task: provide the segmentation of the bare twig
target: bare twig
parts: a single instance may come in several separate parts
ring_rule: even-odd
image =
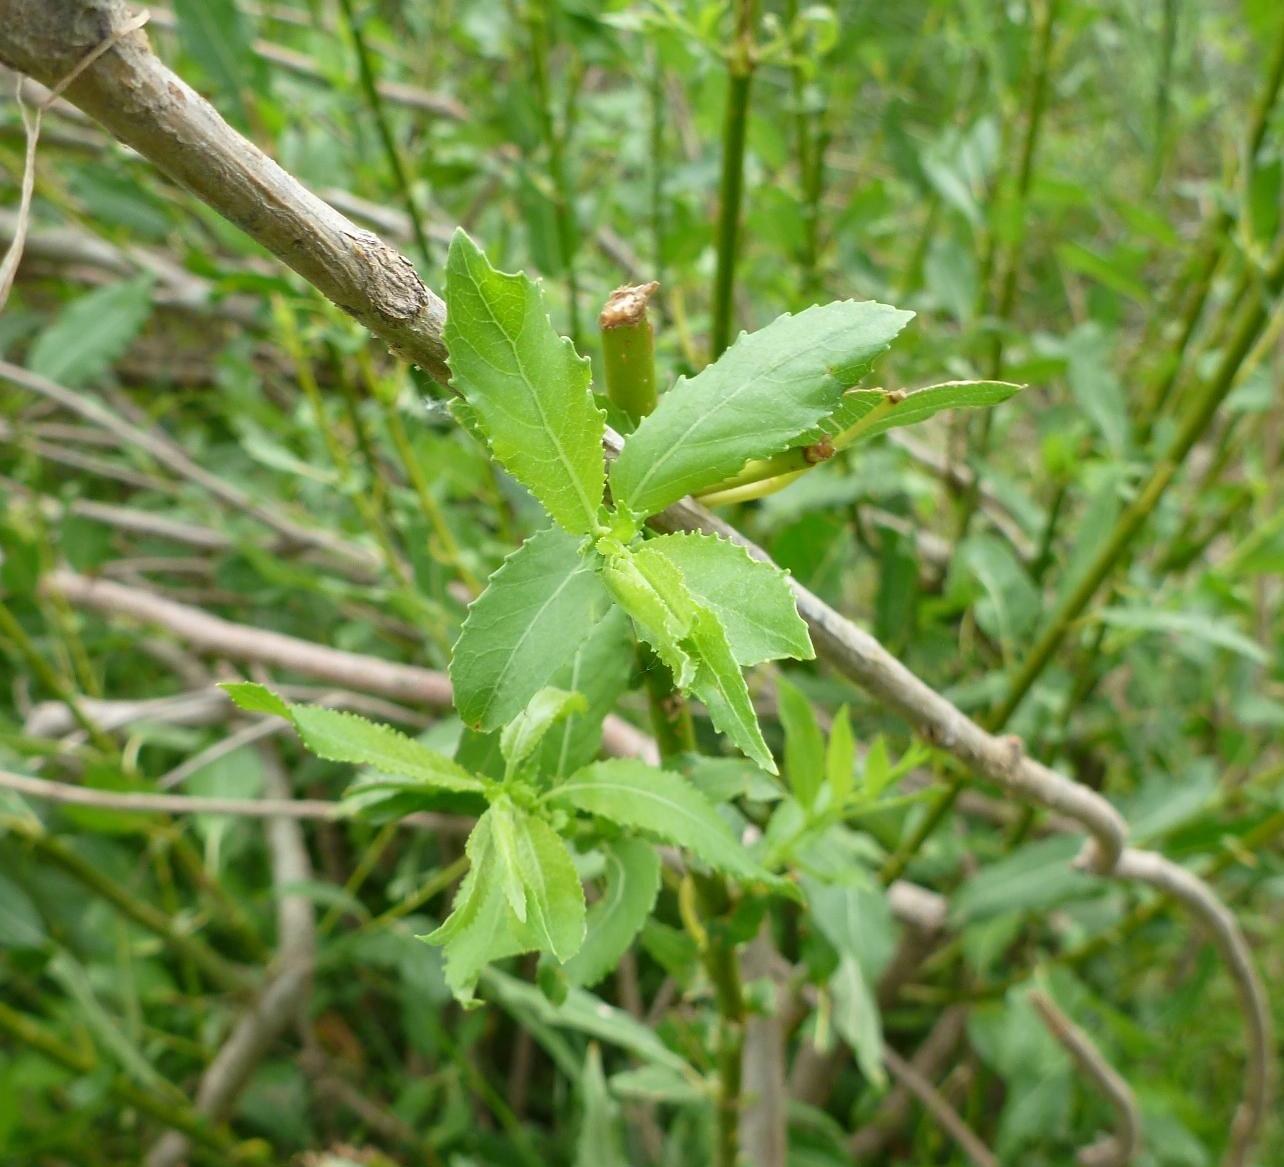
[[[47,780],[0,770],[0,787],[30,797],[63,805],[73,805],[120,812],[147,814],[207,814],[269,819],[337,821],[349,814],[341,802],[315,799],[241,799],[133,792],[113,792]],[[472,828],[471,820],[458,816],[421,812],[399,819],[399,824],[411,829],[420,829],[446,834],[465,834]]]
[[[308,894],[287,889],[300,887],[313,878],[311,864],[298,821],[288,817],[273,817],[265,825],[277,902],[278,948],[271,978],[254,1004],[246,1010],[201,1079],[196,1098],[196,1111],[217,1121],[226,1118],[254,1070],[277,1038],[303,1008],[310,993],[315,956],[315,912]],[[146,1167],[176,1167],[187,1156],[188,1138],[172,1130],[161,1137],[146,1158]],[[274,802],[289,802],[290,788],[275,754],[268,747],[261,747],[266,787]]]
[[[214,108],[156,57],[142,31],[124,35],[66,88],[68,99],[264,246],[345,311],[357,318],[398,353],[444,383],[448,380],[443,339],[444,303],[422,283],[412,264],[370,232],[356,226],[307,189],[224,121]],[[0,0],[0,59],[13,68],[47,84],[60,80],[92,49],[127,25],[129,16],[123,0]]]
[[[904,1082],[898,1081],[897,1085],[883,1098],[872,1120],[854,1133],[849,1142],[849,1150],[856,1161],[873,1160],[880,1154],[895,1133],[904,1123],[910,1114],[913,1096]],[[908,1064],[924,1080],[929,1081],[939,1074],[963,1037],[966,1013],[962,1008],[956,1006],[943,1012]]]
[[[958,1145],[976,1167],[1000,1167],[999,1160],[967,1125],[951,1105],[923,1074],[888,1047],[883,1050],[883,1059],[893,1077],[920,1102],[937,1123]]]
[[[74,392],[39,375],[8,362],[0,361],[0,378],[51,401],[115,435],[126,447],[142,450],[175,474],[199,487],[226,506],[251,515],[292,544],[317,547],[336,557],[362,567],[364,574],[369,575],[378,569],[379,558],[368,549],[351,544],[322,529],[303,526],[283,517],[270,508],[257,503],[238,486],[208,471],[195,462],[173,441],[155,429],[144,429],[123,418],[94,398]]]
[[[1141,1119],[1135,1096],[1125,1080],[1104,1058],[1090,1037],[1070,1020],[1043,991],[1030,992],[1029,1000],[1055,1039],[1064,1047],[1081,1071],[1092,1080],[1115,1111],[1117,1118],[1115,1133],[1080,1150],[1076,1158],[1082,1167],[1125,1167],[1139,1152],[1141,1145]]]
[[[201,651],[232,659],[285,669],[341,686],[376,693],[394,700],[437,708],[450,708],[453,694],[447,675],[424,668],[338,650],[271,631],[227,621],[202,610],[111,581],[91,578],[61,568],[45,578],[43,585],[61,593],[73,604],[161,626]],[[603,743],[609,754],[655,758],[653,741],[631,724],[612,714],[603,724]]]
[[[914,674],[875,639],[792,579],[798,610],[808,624],[818,652],[841,673],[864,687],[885,705],[904,716],[928,742],[947,751],[1010,794],[1057,811],[1077,821],[1092,837],[1077,863],[1101,874],[1110,873],[1123,849],[1127,826],[1118,812],[1107,800],[1026,756],[1019,738],[1001,738],[988,733]],[[740,543],[753,557],[769,562],[767,554],[733,528],[688,498],[669,508],[653,522],[663,530],[700,530]]]

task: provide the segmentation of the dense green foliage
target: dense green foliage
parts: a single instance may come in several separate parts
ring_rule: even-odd
[[[66,108],[45,115],[26,253],[0,320],[0,773],[104,793],[294,800],[296,820],[54,802],[0,788],[0,1165],[178,1163],[157,1139],[185,1128],[193,1161],[322,1164],[711,1164],[782,1167],[970,1161],[927,1109],[885,1118],[899,1063],[955,1022],[953,1042],[925,1074],[1002,1163],[1062,1165],[1115,1121],[1099,1090],[1040,1019],[1036,986],[1084,1029],[1136,1093],[1148,1166],[1218,1163],[1244,1081],[1245,1019],[1227,968],[1184,910],[1136,883],[1094,877],[1072,863],[1082,843],[847,679],[799,614],[795,582],[872,632],[925,682],[1010,745],[1107,797],[1143,846],[1207,877],[1240,921],[1284,1029],[1284,620],[1284,438],[1278,298],[1284,279],[1284,20],[1274,3],[701,3],[178,0],[147,29],[157,52],[290,173],[404,250],[446,304],[451,387],[407,367],[229,224]],[[651,280],[659,406],[640,419],[608,392],[596,313],[614,286]],[[694,492],[766,551],[771,564],[718,535],[651,530],[645,521]],[[202,1101],[262,992],[278,1019],[223,1102]],[[0,104],[0,229],[15,231],[24,124],[9,95]],[[1274,1107],[1250,1164],[1284,1157]],[[726,163],[743,168],[743,207],[728,224]],[[720,312],[744,333],[715,353]]]

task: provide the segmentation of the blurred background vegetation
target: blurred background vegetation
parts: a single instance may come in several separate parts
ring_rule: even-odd
[[[1030,753],[1109,795],[1143,843],[1208,873],[1242,920],[1284,1021],[1284,749],[1281,279],[1283,12],[1274,0],[952,0],[808,5],[774,0],[757,13],[733,320],[748,330],[819,300],[872,297],[919,313],[878,373],[887,388],[995,376],[1031,387],[989,416],[948,418],[875,442],[729,517],[821,596],[858,620],[965,711],[1022,735]],[[458,720],[389,689],[279,666],[189,611],[415,667],[443,669],[470,594],[541,516],[447,415],[432,382],[403,366],[242,235],[67,106],[45,117],[27,250],[0,332],[0,768],[103,788],[334,798],[349,777],[205,696],[212,677],[256,670],[296,693],[333,699],[451,743]],[[285,876],[259,822],[218,815],[181,819],[44,805],[4,795],[0,813],[0,1163],[139,1163],[236,1024],[244,976],[282,940],[276,891],[317,913],[317,981],[300,1021],[258,1058],[232,1113],[235,1140],[197,1153],[305,1163],[611,1163],[584,1132],[612,1111],[603,1071],[630,1120],[621,1162],[700,1163],[708,1108],[677,1090],[634,1030],[559,1015],[517,965],[475,1014],[451,1006],[434,951],[413,940],[440,919],[459,838],[360,824],[307,826],[307,855]],[[267,153],[341,210],[401,247],[437,289],[450,230],[463,223],[500,267],[540,274],[558,326],[596,357],[596,313],[612,287],[653,278],[662,383],[707,361],[732,17],[725,5],[696,3],[183,0],[151,11],[154,48]],[[950,939],[883,1012],[890,1045],[912,1051],[945,1005],[968,998],[967,1033],[944,1088],[1006,1163],[1065,1164],[1109,1114],[1035,1022],[1022,994],[1036,968],[1091,1019],[1094,1036],[1135,1088],[1145,1116],[1146,1164],[1214,1163],[1240,1088],[1243,1029],[1227,975],[1185,917],[1132,892],[1065,874],[1070,848],[1006,806],[963,801],[909,863],[911,877],[951,896]],[[661,998],[659,1040],[698,1066],[708,1065],[710,1009],[667,891],[625,977],[598,990],[627,1013]],[[836,1073],[827,1107],[796,1107],[791,1165],[851,1163],[848,1139],[878,1108],[878,1093],[849,1065]],[[852,702],[858,739],[908,747],[905,726],[821,668],[789,672],[821,710]],[[0,231],[14,232],[25,141],[9,83],[0,106]],[[887,1163],[965,1163],[932,1122],[914,1117],[890,1138]],[[871,861],[885,862],[934,804],[911,796],[869,827]],[[68,389],[78,409],[22,382],[23,368]],[[1100,585],[1077,611],[1066,600],[1104,562]],[[89,602],[88,576],[118,584],[114,601]],[[1256,1162],[1284,1159],[1277,1120]],[[161,620],[139,594],[183,604]],[[636,694],[621,712],[646,725]]]

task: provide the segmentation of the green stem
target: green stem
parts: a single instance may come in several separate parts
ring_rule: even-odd
[[[535,90],[541,126],[549,159],[549,175],[555,192],[554,217],[561,259],[565,269],[569,301],[570,337],[577,346],[580,340],[578,275],[575,262],[576,236],[573,201],[566,161],[566,135],[557,128],[549,76],[549,56],[548,25],[552,18],[552,7],[548,0],[533,0],[528,10],[528,26],[530,38],[532,81]]]
[[[711,360],[716,360],[730,343],[734,310],[734,288],[743,188],[745,146],[751,85],[754,68],[753,34],[757,0],[735,0],[735,33],[728,59],[728,87],[724,122],[717,247],[717,262],[713,295],[713,315],[711,333]]]
[[[225,1128],[215,1127],[190,1107],[180,1102],[168,1100],[155,1090],[143,1090],[123,1078],[115,1078],[109,1084],[112,1092],[123,1102],[139,1110],[166,1127],[178,1130],[220,1156],[218,1161],[236,1164],[266,1162],[265,1149],[260,1145],[239,1145]],[[24,1014],[0,1001],[0,1031],[84,1079],[100,1068],[95,1056],[68,1045]]]
[[[653,282],[644,285],[621,287],[610,295],[599,317],[603,350],[606,386],[609,399],[636,425],[656,407],[657,395],[653,328],[647,314],[648,299],[660,286]]]
[[[1034,164],[1046,107],[1054,35],[1060,0],[1045,0],[1040,21],[1035,33],[1035,46],[1027,93],[1025,127],[1019,158],[1015,186],[1015,220],[1019,228],[1002,258],[1000,288],[994,311],[995,323],[988,360],[988,378],[997,380],[1002,371],[1004,359],[1004,330],[1013,312],[1024,244],[1026,207],[1034,171]],[[957,541],[964,539],[979,505],[980,493],[980,465],[988,451],[993,425],[992,412],[986,411],[979,423],[979,433],[975,446],[974,478],[962,498]],[[994,263],[999,263],[996,246]]]
[[[725,916],[730,902],[729,890],[721,877],[709,877],[698,880],[697,891],[701,913],[710,922],[701,951],[702,963],[713,986],[719,1015],[718,1060],[719,1079],[714,1167],[737,1167],[739,1160],[739,1129],[746,1008],[736,947],[726,932]]]
[[[376,125],[386,158],[410,220],[416,244],[425,263],[431,266],[432,256],[427,233],[407,172],[389,122],[382,98],[379,92],[372,59],[353,9],[352,0],[339,0],[348,31],[353,41],[357,53],[360,82],[365,99]]]
[[[20,656],[34,675],[67,706],[75,720],[89,736],[96,748],[113,757],[119,757],[119,752],[113,739],[87,714],[71,686],[59,675],[39,652],[21,624],[4,603],[0,601],[0,635],[12,643]]]
[[[1219,366],[1191,402],[1173,438],[1131,505],[1125,510],[1078,583],[1062,600],[989,721],[991,728],[1001,728],[1014,713],[1076,621],[1116,565],[1125,558],[1137,533],[1141,530],[1234,384],[1241,366],[1268,319],[1268,297],[1274,297],[1284,285],[1284,248],[1280,251],[1265,279],[1266,288],[1243,304]]]
[[[664,74],[659,47],[653,47],[650,82],[650,147],[651,157],[650,180],[650,223],[652,239],[652,268],[658,281],[663,283],[665,210],[664,197],[664,120],[666,113],[664,97]]]
[[[98,867],[37,827],[21,825],[16,828],[24,833],[38,856],[58,867],[115,908],[125,917],[161,938],[181,956],[189,960],[221,988],[237,992],[252,986],[251,977],[242,969],[228,961],[200,940],[183,932],[170,916],[137,897],[100,871]]]

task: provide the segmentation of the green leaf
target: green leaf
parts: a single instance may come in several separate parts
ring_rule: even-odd
[[[0,949],[37,949],[43,947],[49,939],[38,909],[24,890],[4,875],[0,873]]]
[[[473,1004],[473,994],[480,972],[490,961],[524,951],[524,937],[519,934],[521,926],[508,907],[494,871],[498,858],[491,811],[487,811],[477,822],[469,836],[465,849],[470,866],[456,894],[452,914],[437,930],[421,939],[444,947],[445,981],[458,1001],[467,1006]]]
[[[825,772],[834,807],[843,807],[853,790],[853,773],[855,762],[855,743],[852,731],[848,706],[842,705],[834,718],[825,755]]]
[[[561,960],[569,959],[583,942],[585,923],[584,894],[566,845],[546,823],[504,800],[496,803],[478,820],[465,847],[470,867],[457,893],[453,911],[444,924],[423,940],[444,946],[446,982],[458,1000],[469,1005],[481,970],[491,961],[526,951],[548,951]]]
[[[806,624],[799,616],[787,575],[774,565],[752,558],[744,548],[715,536],[699,533],[679,533],[653,538],[646,543],[679,568],[687,588],[698,602],[715,613],[722,624],[737,661],[744,667],[786,657],[803,660],[815,658]]]
[[[549,793],[552,800],[632,829],[648,831],[662,840],[685,848],[712,867],[749,880],[773,881],[771,876],[752,859],[707,798],[679,776],[633,759],[613,759],[592,764],[575,774]]]
[[[764,740],[742,671],[732,652],[726,633],[716,615],[711,610],[699,608],[688,640],[697,665],[690,689],[706,706],[714,726],[729,737],[743,753],[771,775],[778,772],[776,763]]]
[[[605,885],[602,896],[588,909],[586,939],[579,951],[566,965],[565,971],[570,983],[589,988],[613,971],[652,911],[660,885],[660,860],[654,846],[645,839],[633,837],[614,840],[603,848],[606,864]]]
[[[603,1071],[600,1050],[596,1044],[590,1044],[580,1080],[580,1094],[583,1113],[576,1148],[575,1167],[629,1167],[623,1152],[619,1124],[618,1108],[608,1088]]]
[[[180,38],[184,51],[197,61],[217,86],[225,99],[234,105],[243,123],[249,121],[244,99],[247,93],[264,92],[271,73],[262,66],[253,49],[253,30],[245,15],[232,0],[175,0],[174,7]]]
[[[76,389],[90,383],[110,368],[137,336],[151,314],[153,277],[149,274],[128,281],[99,288],[69,303],[33,341],[27,363],[30,370],[67,388]]]
[[[859,962],[852,956],[844,954],[829,984],[833,1005],[833,1021],[835,1029],[852,1048],[861,1072],[874,1087],[881,1090],[886,1084],[886,1075],[882,1062],[883,1041],[880,1016],[876,1000]]]
[[[370,766],[388,775],[409,779],[416,785],[462,792],[480,792],[483,788],[481,782],[451,760],[388,726],[372,723],[352,713],[315,706],[288,704],[265,686],[242,682],[223,684],[223,688],[239,706],[250,711],[280,716],[292,722],[302,742],[311,752],[326,760]]]
[[[553,679],[558,686],[585,694],[588,707],[585,712],[571,715],[554,726],[541,743],[537,772],[552,777],[564,777],[591,761],[597,754],[602,738],[602,722],[629,683],[634,655],[633,637],[626,612],[613,606]]]
[[[882,389],[855,389],[845,394],[839,407],[799,444],[810,444],[824,435],[843,440],[834,443],[841,447],[857,440],[864,440],[890,430],[916,424],[947,410],[991,407],[1007,400],[1026,386],[1019,384],[996,381],[956,381],[938,384],[909,393],[898,400]]]
[[[860,380],[914,314],[873,302],[844,301],[809,308],[795,316],[785,315],[753,334],[743,334],[719,360],[689,380],[681,378],[628,439],[610,474],[614,499],[638,517],[652,515],[683,496],[714,485],[740,470],[749,461],[788,449],[798,435],[812,428],[836,408],[844,391]]]
[[[826,772],[826,752],[824,739],[810,702],[800,690],[782,677],[777,680],[778,709],[780,721],[785,733],[785,772],[795,797],[806,810],[812,807],[825,779]]]
[[[525,275],[498,273],[467,234],[459,228],[452,239],[447,266],[445,335],[453,384],[473,408],[498,461],[542,503],[550,515],[569,532],[585,534],[598,530],[603,507],[604,469],[602,447],[605,419],[592,398],[588,360],[577,355],[570,341],[557,335],[549,320],[539,287]]]
[[[776,774],[776,765],[762,737],[740,666],[732,651],[727,634],[714,610],[702,606],[688,589],[680,569],[664,554],[664,540],[652,540],[635,549],[621,549],[607,558],[603,579],[619,603],[634,619],[640,634],[673,672],[676,686],[699,697],[705,704],[715,726],[764,769]]]
[[[520,714],[504,727],[500,740],[501,751],[511,773],[540,746],[546,734],[556,722],[564,720],[572,714],[585,712],[589,706],[583,694],[547,687],[538,691]]]
[[[219,685],[237,706],[245,711],[281,717],[287,720],[291,720],[290,705],[269,688],[261,684],[250,682],[224,682]]]
[[[624,548],[606,558],[602,577],[611,594],[633,620],[641,637],[651,646],[673,674],[675,684],[682,690],[689,686],[696,672],[686,643],[695,618],[696,604],[684,581],[681,571],[663,554],[648,550],[649,544],[636,549]]]
[[[485,972],[486,992],[529,1026],[531,1022],[572,1029],[629,1052],[646,1063],[668,1067],[695,1083],[700,1076],[681,1056],[668,1048],[652,1029],[624,1011],[577,987],[571,987],[564,1001],[555,1005],[538,989],[492,967]]]
[[[950,926],[961,926],[1011,911],[1045,911],[1064,902],[1097,894],[1100,886],[1095,879],[1071,867],[1078,845],[1074,839],[1055,837],[1026,845],[967,879],[952,899],[950,909]]]
[[[494,729],[514,718],[584,642],[608,610],[611,602],[590,558],[580,556],[577,539],[551,527],[531,537],[500,566],[482,595],[471,605],[451,658],[450,671],[457,710],[468,725],[485,730]]]

